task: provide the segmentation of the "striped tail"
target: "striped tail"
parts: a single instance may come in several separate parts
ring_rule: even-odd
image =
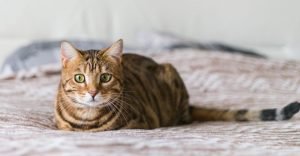
[[[274,109],[252,110],[243,109],[239,110],[226,110],[216,109],[202,108],[191,106],[190,107],[190,111],[192,118],[193,121],[274,121],[287,120],[292,118],[294,114],[296,114],[300,109],[300,103],[298,102],[294,102],[289,104],[281,109]]]

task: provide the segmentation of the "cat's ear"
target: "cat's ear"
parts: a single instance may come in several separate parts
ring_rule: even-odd
[[[65,66],[67,62],[73,58],[74,58],[79,55],[77,54],[79,53],[77,49],[70,43],[66,41],[63,41],[61,44],[61,58],[63,66]]]
[[[112,46],[107,49],[104,54],[109,56],[117,60],[117,62],[119,62],[120,63],[122,59],[123,47],[123,41],[124,40],[120,39],[119,40],[113,43]]]

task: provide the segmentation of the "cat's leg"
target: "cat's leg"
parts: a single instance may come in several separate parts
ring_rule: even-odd
[[[151,128],[150,128],[147,122],[141,121],[137,119],[129,121],[127,125],[121,128],[122,129],[153,129]]]
[[[62,122],[59,120],[55,120],[57,128],[61,130],[69,131],[73,131],[73,130],[72,126],[68,123],[66,122]]]

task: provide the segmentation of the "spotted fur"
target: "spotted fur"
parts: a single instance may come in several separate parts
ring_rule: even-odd
[[[289,119],[300,110],[300,104],[296,102],[289,105],[280,110],[270,109],[256,111],[244,110],[222,110],[194,107],[189,105],[189,97],[185,86],[180,76],[174,67],[170,64],[159,64],[149,58],[134,54],[122,54],[122,40],[119,40],[110,47],[102,50],[90,50],[84,51],[76,49],[69,42],[63,42],[61,50],[62,58],[62,66],[61,79],[58,90],[55,106],[55,119],[57,127],[62,130],[85,131],[98,131],[139,128],[140,129],[150,129],[167,126],[171,126],[189,123],[193,121],[211,121],[215,120],[230,121],[234,120],[239,121],[264,120],[284,120]],[[101,82],[100,78],[103,73],[111,74],[111,78],[109,82]],[[81,74],[85,76],[85,83],[79,83],[73,78],[77,74]]]

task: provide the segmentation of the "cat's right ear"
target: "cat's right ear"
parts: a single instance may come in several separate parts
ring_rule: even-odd
[[[73,58],[74,58],[79,55],[77,54],[79,53],[77,49],[70,43],[66,41],[63,41],[61,44],[61,56],[62,64],[65,68],[67,62]]]

